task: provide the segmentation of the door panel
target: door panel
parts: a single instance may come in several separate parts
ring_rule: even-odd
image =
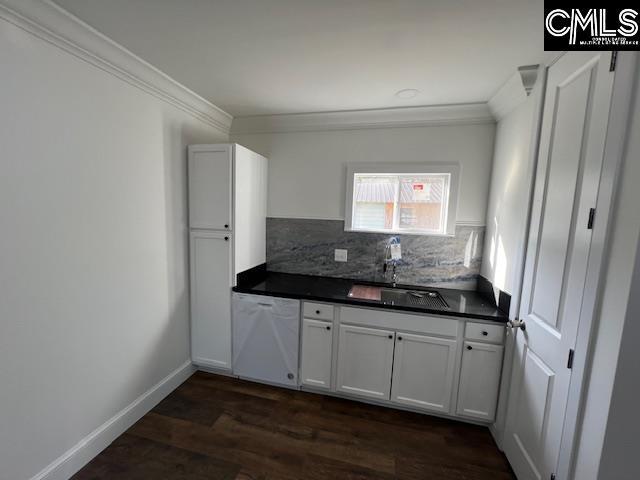
[[[494,419],[496,410],[504,347],[500,345],[494,345],[483,343],[466,341],[464,346],[458,396],[457,414],[464,416],[476,418],[485,421],[490,421]]]
[[[332,349],[332,339],[333,335],[332,324],[326,321],[322,321],[304,318],[303,322],[301,358],[301,383],[317,388],[329,389],[331,385]]]
[[[234,293],[233,298],[233,373],[244,378],[288,386],[298,386],[298,360],[299,348],[300,302],[293,299]]]
[[[394,343],[394,332],[392,331],[341,325],[339,333],[339,353],[337,379],[337,390],[349,394],[371,398],[384,399],[389,399],[390,393]]]
[[[232,154],[230,145],[214,145],[210,147],[198,146],[190,148],[189,157],[189,219],[190,227],[194,229],[232,230]]]
[[[536,272],[533,285],[533,298],[531,304],[531,313],[537,316],[538,320],[558,329],[561,318],[558,314],[563,283],[565,276],[566,261],[572,235],[573,218],[576,213],[575,196],[580,184],[583,136],[590,104],[589,96],[594,78],[594,69],[598,65],[592,63],[557,86],[551,121],[555,126],[548,155],[546,196],[543,200],[539,247],[535,268]]]
[[[529,453],[522,458],[527,462],[532,472],[535,472],[535,477],[540,478],[536,460],[541,457],[541,452],[537,448],[539,440],[543,435],[544,423],[548,413],[548,406],[547,399],[553,385],[554,373],[546,364],[529,349],[525,348],[522,372],[522,390],[525,394],[520,397],[514,412],[516,421],[514,426],[513,437],[522,451]]]
[[[398,333],[396,338],[391,399],[395,402],[428,410],[449,413],[454,379],[457,341],[453,339],[447,339],[402,333]]]
[[[191,275],[191,345],[193,362],[198,365],[226,369],[231,369],[231,255],[230,234],[212,232],[192,231],[190,237]]]
[[[547,81],[534,194],[519,318],[525,321],[526,331],[518,330],[515,336],[515,351],[505,432],[505,452],[519,480],[548,479],[557,469],[571,370],[566,367],[569,351],[575,344],[591,240],[591,231],[587,227],[589,211],[596,203],[612,89],[613,73],[609,71],[609,53],[569,52],[547,69]]]

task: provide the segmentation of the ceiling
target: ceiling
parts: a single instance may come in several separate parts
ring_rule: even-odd
[[[59,5],[232,115],[237,116],[452,104],[487,101],[520,65],[539,63],[543,57],[543,0],[55,0]],[[421,92],[413,98],[398,98],[395,93],[404,89],[416,89]]]

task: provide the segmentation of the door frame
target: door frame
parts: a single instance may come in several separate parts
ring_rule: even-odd
[[[603,283],[606,263],[608,259],[610,237],[609,232],[615,201],[615,192],[619,179],[619,174],[625,148],[631,104],[638,60],[638,53],[633,51],[621,52],[617,54],[616,69],[612,92],[608,124],[604,147],[602,168],[599,182],[594,223],[578,328],[566,409],[556,475],[557,480],[570,480],[574,473],[575,444],[582,425],[584,405],[587,391],[586,382],[591,367],[596,327],[599,320],[599,312],[601,300],[601,287]]]
[[[582,426],[584,405],[586,398],[586,383],[592,362],[593,346],[601,299],[600,289],[608,256],[609,231],[615,200],[615,192],[624,151],[637,64],[640,60],[638,51],[618,52],[606,138],[596,204],[596,211],[579,322],[577,333],[573,363],[556,475],[557,480],[570,480],[574,475],[575,445]],[[530,153],[533,157],[532,173],[525,241],[519,267],[519,285],[512,310],[518,318],[521,303],[524,266],[528,246],[527,242],[531,220],[536,168],[539,149],[540,132],[548,69],[566,53],[549,53],[543,64],[544,71],[539,74],[542,85],[535,108],[532,132],[532,144]],[[501,387],[510,390],[499,402],[505,404],[504,411],[498,413],[503,418],[499,429],[493,429],[500,446],[504,440],[504,431],[511,385],[509,381]],[[508,334],[505,349],[505,364],[503,368],[503,377],[511,372],[515,344],[514,335]]]

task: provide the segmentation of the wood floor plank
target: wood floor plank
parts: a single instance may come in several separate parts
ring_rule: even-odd
[[[254,475],[263,475],[267,473],[286,475],[291,479],[298,478],[295,474],[300,472],[305,460],[305,453],[284,449],[280,444],[264,443],[233,431],[218,430],[181,420],[150,413],[137,422],[129,431],[133,435],[152,439],[191,451],[200,453],[241,465]]]
[[[187,420],[192,422],[211,426],[223,412],[222,408],[214,402],[203,401],[191,395],[188,386],[182,385],[175,390],[156,406],[152,411],[159,414],[175,418]]]
[[[397,459],[397,478],[400,480],[421,480],[429,478],[447,480],[513,480],[516,478],[509,469],[493,469],[458,461],[452,461],[444,456],[435,453],[421,458],[399,456]]]
[[[148,439],[144,439],[125,433],[117,439],[93,461],[73,477],[74,480],[103,480],[115,478],[128,479],[136,479],[161,478],[169,480],[177,479],[190,480],[231,480],[235,479],[240,470],[240,466],[235,464],[190,451],[174,447]]]
[[[365,404],[350,400],[284,389],[201,372],[197,372],[74,476],[74,480],[97,480],[112,479],[135,480],[160,479],[205,480],[315,480],[326,479],[355,480],[515,480],[505,456],[497,448],[487,428],[420,414]]]
[[[310,480],[338,479],[343,480],[396,480],[395,473],[393,474],[377,471],[373,469],[316,455],[309,455],[305,467],[303,478]]]
[[[292,452],[298,452],[302,455],[309,453],[340,461],[344,461],[356,465],[369,467],[375,470],[391,473],[395,472],[395,458],[390,454],[369,449],[352,437],[334,434],[319,430],[309,436],[299,437],[292,437],[283,430],[277,431],[257,425],[239,422],[235,417],[224,414],[216,421],[212,429],[222,433],[231,431],[236,438],[242,438],[244,445],[262,445],[267,444],[279,446],[283,449]]]
[[[357,441],[371,449],[378,450],[385,452],[412,454],[419,455],[425,450],[442,449],[448,445],[444,434],[426,429],[418,430],[401,426],[339,414],[324,412],[320,413],[312,412],[299,412],[294,416],[295,421],[321,431],[336,433]]]

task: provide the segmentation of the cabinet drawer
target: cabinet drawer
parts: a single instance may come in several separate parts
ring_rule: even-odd
[[[504,338],[505,329],[505,325],[492,325],[479,323],[467,322],[465,330],[465,338],[471,340],[475,340],[501,344]]]
[[[311,318],[332,321],[334,317],[334,307],[330,305],[318,303],[304,302],[303,309],[303,316],[306,318]]]

